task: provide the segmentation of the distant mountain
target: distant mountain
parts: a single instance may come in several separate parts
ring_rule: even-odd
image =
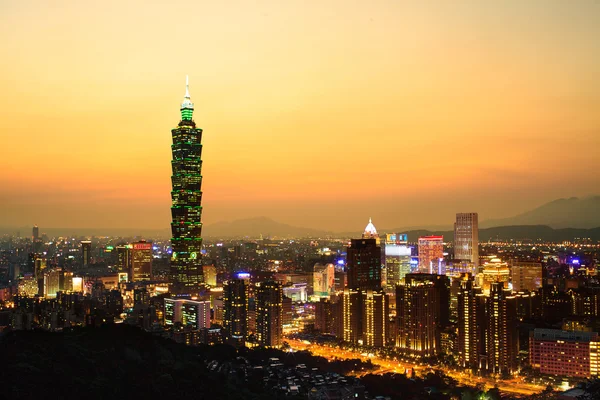
[[[600,227],[600,196],[592,196],[594,197],[582,198],[573,197],[566,199],[559,199],[552,201],[532,210],[513,217],[502,219],[488,220],[480,222],[480,228],[499,226],[528,225],[547,225],[553,228],[591,228]]]
[[[311,237],[326,236],[328,232],[315,229],[298,227],[280,223],[266,217],[257,217],[216,223],[203,227],[203,236],[212,238],[229,237],[246,237],[256,238],[261,235],[264,237]]]

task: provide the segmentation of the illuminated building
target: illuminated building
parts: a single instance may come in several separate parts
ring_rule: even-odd
[[[46,258],[45,258],[40,255],[34,255],[34,277],[39,280],[39,279],[43,279],[44,273],[47,267],[47,262]]]
[[[457,341],[458,347],[459,361],[462,367],[473,369],[481,369],[480,358],[485,352],[485,333],[482,328],[485,322],[485,298],[482,293],[481,288],[475,286],[475,283],[472,277],[467,276],[459,281],[459,292],[457,297],[458,327]]]
[[[570,331],[565,331],[550,329],[535,329],[530,333],[529,344],[530,363],[533,369],[539,370],[539,373],[563,377],[582,378],[598,377],[598,333],[594,332]]]
[[[295,302],[305,302],[308,300],[307,291],[307,287],[306,283],[296,283],[289,286],[283,286],[283,295],[289,298]]]
[[[504,282],[496,282],[491,284],[489,297],[486,299],[485,310],[486,315],[485,318],[486,352],[487,370],[492,373],[511,373],[515,371],[517,366],[518,342],[518,337],[516,327],[516,301],[515,297],[511,295],[511,290],[504,287]]]
[[[362,322],[361,291],[346,288],[343,293],[342,297],[343,305],[342,309],[343,317],[343,334],[342,339],[346,342],[354,344],[358,344],[360,339],[362,342]]]
[[[374,347],[382,347],[386,345],[388,334],[387,330],[389,309],[389,298],[387,294],[381,290],[377,291],[368,290],[362,293],[362,335],[363,345]]]
[[[231,343],[235,345],[244,345],[248,331],[248,286],[246,280],[242,279],[233,279],[224,283],[223,290],[223,324],[226,336]]]
[[[33,276],[27,276],[20,279],[18,285],[18,290],[19,296],[32,297],[36,296],[39,292],[38,283],[37,279]]]
[[[210,302],[208,301],[179,300],[181,303],[181,315],[182,319],[181,321],[184,326],[191,326],[193,329],[210,328],[211,325],[210,320]]]
[[[350,289],[363,290],[379,290],[382,284],[381,277],[381,249],[379,245],[379,237],[375,228],[370,220],[366,228],[362,239],[351,239],[351,245],[347,249],[347,274],[348,286]]]
[[[315,263],[313,270],[313,292],[315,296],[322,297],[327,297],[333,292],[335,285],[335,269],[334,265],[330,263],[325,265],[319,263]]]
[[[132,245],[121,245],[116,247],[117,257],[117,273],[126,273],[128,278],[132,277],[131,270],[131,251]]]
[[[36,253],[40,253],[42,249],[42,241],[39,236],[39,226],[35,225],[32,230],[32,238],[33,252]]]
[[[505,283],[507,287],[510,279],[510,269],[507,263],[503,262],[498,258],[492,258],[491,260],[485,263],[482,267],[482,272],[478,276],[478,284],[482,287],[484,295],[489,295],[491,284],[497,282]]]
[[[448,325],[449,311],[449,279],[442,275],[416,273],[406,275],[404,284],[396,286],[396,307],[398,331],[397,347],[404,349],[408,352],[420,356],[436,356],[440,351],[440,334],[443,328]]]
[[[176,299],[168,298],[164,298],[164,322],[166,326],[174,326],[176,322],[181,321],[181,311],[180,302]]]
[[[83,292],[84,288],[83,282],[83,278],[81,277],[73,277],[72,280],[72,287],[73,292]]]
[[[419,261],[418,268],[418,272],[432,274],[437,273],[443,258],[443,236],[425,236],[418,239],[418,255]]]
[[[510,264],[511,275],[512,279],[512,287],[514,291],[535,291],[542,286],[542,263],[530,262],[512,261]]]
[[[82,264],[84,267],[89,265],[91,262],[91,241],[82,241],[80,242],[81,246],[81,254]]]
[[[274,281],[265,281],[256,286],[256,336],[258,344],[267,347],[280,347],[282,343],[283,333],[282,289],[280,284]]]
[[[411,273],[411,255],[412,249],[407,244],[407,235],[392,233],[386,235],[385,250],[385,260],[386,282],[386,286],[388,290],[395,290],[395,287],[402,282],[406,274]]]
[[[572,298],[572,309],[573,315],[591,317],[596,317],[600,316],[600,287],[581,287],[583,288],[574,289],[569,291]]]
[[[201,268],[203,269],[203,273],[204,283],[209,286],[214,287],[218,286],[217,285],[217,271],[215,266],[213,265],[205,265]]]
[[[171,292],[177,294],[193,294],[197,293],[202,282],[201,255],[201,247],[202,243],[201,230],[202,226],[201,219],[202,208],[201,203],[201,184],[202,178],[201,173],[202,129],[197,128],[192,118],[194,107],[190,99],[188,82],[186,77],[186,93],[181,108],[181,120],[176,128],[172,130],[172,189],[171,193],[172,205],[171,209],[172,219],[171,227],[172,233],[172,251],[170,273]]]
[[[45,298],[56,298],[58,292],[61,290],[60,285],[60,281],[62,277],[63,271],[60,269],[52,269],[44,273],[43,278],[43,294]]]
[[[141,241],[132,244],[131,255],[131,273],[132,271],[131,280],[133,282],[144,281],[148,281],[152,280],[152,262],[153,258],[152,251],[152,243]]]
[[[454,225],[454,258],[458,260],[471,262],[474,269],[473,273],[478,272],[479,262],[479,254],[478,247],[479,243],[478,220],[478,213],[456,213],[456,221]]]

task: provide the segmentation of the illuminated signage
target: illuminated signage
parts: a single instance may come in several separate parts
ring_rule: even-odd
[[[150,243],[137,243],[133,244],[133,249],[136,250],[151,250],[152,248],[152,244]]]
[[[250,273],[245,272],[241,272],[237,274],[237,278],[240,279],[249,279],[250,277]]]

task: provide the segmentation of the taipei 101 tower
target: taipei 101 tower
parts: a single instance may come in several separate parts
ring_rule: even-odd
[[[194,107],[190,99],[188,78],[186,76],[186,91],[184,99],[181,105],[181,120],[176,128],[172,130],[172,189],[171,193],[172,203],[171,209],[172,219],[171,227],[172,233],[172,253],[170,267],[170,293],[177,295],[193,295],[197,294],[203,281],[201,255],[202,238],[201,233],[202,228],[201,217],[202,211],[201,200],[202,196],[201,187],[202,179],[201,172],[202,162],[201,158],[202,148],[202,129],[198,128],[192,118]]]

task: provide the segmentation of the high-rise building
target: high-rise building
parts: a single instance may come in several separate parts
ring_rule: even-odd
[[[223,326],[228,340],[231,344],[238,345],[244,345],[246,337],[248,333],[248,287],[246,279],[233,279],[224,283],[223,290]]]
[[[387,343],[388,332],[389,296],[382,290],[376,291],[368,290],[362,293],[362,335],[363,345],[374,347],[384,347]]]
[[[440,336],[442,329],[448,325],[449,317],[449,278],[442,275],[416,273],[406,275],[404,284],[396,286],[396,307],[398,331],[397,346],[415,355],[426,356],[435,356],[441,351],[440,342]]]
[[[479,265],[479,254],[478,247],[479,243],[478,220],[478,213],[456,213],[456,221],[454,225],[454,258],[458,260],[471,262],[473,266],[473,272],[476,273]]]
[[[85,240],[87,241],[81,241],[81,250],[82,264],[85,268],[86,267],[91,263],[91,241]]]
[[[510,268],[512,280],[513,290],[517,292],[526,290],[531,291],[537,291],[542,285],[542,272],[543,268],[541,263],[533,262],[511,261]]]
[[[511,290],[504,287],[504,282],[496,282],[491,284],[489,297],[486,300],[485,311],[486,313],[485,322],[487,370],[493,373],[511,373],[515,371],[517,366],[518,344],[518,338],[516,326],[516,301],[515,297],[511,295]]]
[[[475,286],[475,282],[471,276],[466,276],[459,281],[460,286],[457,300],[458,324],[458,329],[457,338],[459,361],[463,368],[481,369],[481,358],[485,353],[485,332],[483,328],[485,321],[485,297],[483,296],[481,288]]]
[[[141,241],[132,244],[131,255],[131,269],[132,275],[129,279],[133,282],[144,281],[148,281],[152,280],[152,262],[153,258],[152,251],[152,243]]]
[[[56,298],[57,294],[61,289],[60,286],[60,282],[63,272],[61,268],[56,268],[45,272],[43,276],[43,294],[45,298]]]
[[[342,339],[346,342],[354,344],[358,344],[360,339],[362,342],[362,310],[361,301],[362,299],[360,291],[347,288],[343,291],[342,299],[343,303],[342,308],[343,318],[342,316],[343,326],[343,332]]]
[[[40,253],[42,249],[42,241],[39,235],[39,226],[35,225],[32,230],[32,238],[33,252],[36,253]]]
[[[205,265],[202,267],[203,271],[203,275],[205,284],[212,287],[216,287],[217,285],[217,271],[215,266],[213,265]]]
[[[186,93],[181,108],[181,120],[176,128],[172,130],[172,189],[171,193],[172,203],[171,211],[172,217],[171,229],[172,233],[172,252],[170,272],[170,289],[172,293],[181,294],[193,294],[199,292],[199,287],[203,281],[202,276],[201,247],[202,243],[201,230],[202,226],[201,219],[202,208],[201,203],[202,194],[201,189],[202,176],[201,175],[202,129],[198,128],[192,118],[194,107],[190,99],[188,82],[186,77]]]
[[[443,259],[443,236],[426,236],[418,238],[418,246],[419,268],[418,272],[429,274],[434,274],[439,272],[440,266]]]
[[[379,245],[380,240],[376,230],[370,219],[369,223],[365,229],[362,239],[351,239],[351,245],[347,249],[347,273],[348,287],[351,289],[366,290],[378,290],[382,287],[381,272],[381,249]]]
[[[182,319],[181,321],[184,326],[190,326],[194,329],[210,328],[211,324],[210,319],[210,301],[181,300],[182,303],[181,308],[182,308],[181,313]]]
[[[131,253],[132,245],[121,245],[116,247],[117,257],[117,272],[122,274],[123,273],[127,273],[127,281],[131,281],[132,277],[131,268]]]
[[[256,286],[256,336],[258,344],[267,347],[280,347],[282,343],[283,333],[282,289],[280,283],[273,281],[265,281]]]
[[[394,290],[397,285],[401,283],[406,275],[411,272],[411,265],[410,265],[412,249],[407,244],[407,234],[400,234],[392,233],[386,235],[385,250],[386,290]]]

